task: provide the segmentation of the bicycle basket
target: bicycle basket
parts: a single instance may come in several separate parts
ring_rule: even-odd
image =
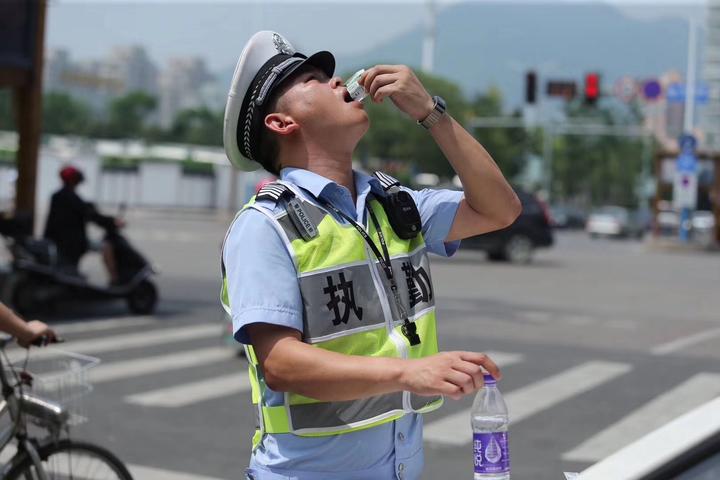
[[[69,424],[74,425],[87,421],[83,398],[92,391],[92,386],[89,380],[88,370],[101,362],[97,358],[49,347],[42,350],[33,351],[26,365],[24,361],[13,362],[13,367],[17,373],[23,369],[33,376],[32,387],[24,387],[26,392],[61,405],[69,414]]]

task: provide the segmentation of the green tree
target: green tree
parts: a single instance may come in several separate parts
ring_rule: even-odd
[[[395,107],[389,99],[380,104],[373,104],[370,100],[366,100],[366,110],[370,118],[370,128],[358,147],[361,158],[375,157],[387,160],[398,160],[413,168],[447,177],[453,174],[452,169],[430,135]],[[437,76],[415,72],[430,94],[442,96],[447,103],[448,109],[459,122],[464,122],[469,115],[470,110],[459,86],[452,82]]]
[[[167,135],[168,139],[174,141],[206,145],[222,145],[223,139],[223,111],[215,112],[205,107],[194,109],[187,109],[178,113]]]
[[[491,155],[506,177],[511,179],[517,176],[522,170],[525,164],[525,158],[527,153],[538,150],[539,140],[537,133],[527,131],[522,127],[501,128],[487,127],[473,128],[471,132]],[[477,95],[471,103],[473,116],[480,117],[503,117],[503,101],[501,91],[496,87],[491,87],[487,92]],[[520,119],[520,112],[515,112],[510,118]]]
[[[102,130],[103,134],[113,138],[142,137],[145,132],[145,126],[147,118],[157,107],[157,103],[156,99],[145,92],[139,91],[135,91],[114,99],[110,105],[107,123]]]
[[[615,204],[631,207],[636,206],[636,187],[642,166],[642,141],[631,137],[605,136],[565,136],[557,138],[555,142],[552,168],[553,174],[553,198],[578,202],[592,205]],[[638,123],[637,114],[634,110],[625,111],[608,106],[587,107],[578,102],[567,105],[566,113],[571,120],[621,126]]]
[[[85,135],[89,133],[93,119],[90,110],[85,104],[62,92],[50,92],[44,95],[43,102],[43,132],[53,134],[62,134]]]

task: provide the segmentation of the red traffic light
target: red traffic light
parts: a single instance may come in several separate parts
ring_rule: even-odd
[[[585,85],[584,92],[585,102],[589,104],[595,104],[598,99],[600,95],[600,75],[597,73],[589,73],[585,75]]]

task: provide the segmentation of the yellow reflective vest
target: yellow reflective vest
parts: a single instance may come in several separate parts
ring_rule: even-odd
[[[351,225],[341,223],[324,208],[310,201],[293,185],[282,182],[274,182],[288,188],[300,202],[306,215],[317,227],[317,237],[304,240],[284,209],[278,212],[270,203],[251,200],[238,215],[249,209],[258,210],[272,220],[294,263],[304,306],[303,341],[318,348],[349,355],[417,359],[437,353],[435,301],[426,246],[421,233],[411,240],[400,239],[391,227],[382,205],[376,199],[369,197],[368,206],[376,216],[382,230],[399,290],[400,298],[411,322],[415,322],[421,343],[413,347],[401,332],[402,321],[386,278],[379,263],[359,232]],[[253,448],[258,446],[264,433],[282,434],[291,433],[302,436],[320,436],[342,434],[371,427],[395,420],[408,413],[425,413],[436,409],[442,404],[443,398],[419,396],[407,391],[386,394],[349,401],[325,402],[291,392],[285,392],[283,406],[265,406],[263,393],[267,388],[262,371],[252,346],[246,345],[252,391],[252,401],[256,409],[257,430],[253,439]],[[223,269],[222,304],[230,311],[226,276]],[[377,232],[371,221],[367,231],[376,245],[380,245]]]

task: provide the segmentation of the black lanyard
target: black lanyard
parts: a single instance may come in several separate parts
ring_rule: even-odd
[[[366,209],[376,229],[382,249],[382,253],[378,248],[362,225],[333,205],[323,200],[318,199],[320,203],[329,208],[341,217],[348,221],[361,235],[381,265],[384,272],[390,283],[394,299],[398,310],[404,322],[401,330],[412,346],[420,344],[421,340],[417,332],[417,328],[414,322],[410,322],[405,308],[401,301],[386,242],[380,224],[369,205]]]

